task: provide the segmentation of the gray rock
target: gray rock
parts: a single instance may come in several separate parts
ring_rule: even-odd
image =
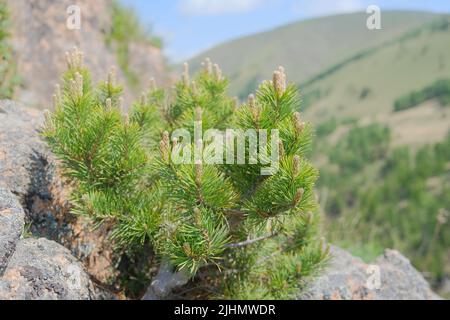
[[[12,255],[21,236],[24,226],[24,212],[16,198],[11,192],[0,185],[0,277],[8,264],[9,259]]]
[[[23,108],[18,104],[11,101],[3,100],[0,104],[0,183],[9,188],[9,190],[18,196],[20,202],[23,204],[28,200],[26,196],[39,194],[43,197],[47,196],[44,184],[45,177],[42,173],[38,175],[31,174],[34,172],[45,172],[44,167],[48,162],[47,159],[48,153],[43,142],[39,136],[39,129],[43,119],[42,113],[37,110]]]
[[[17,300],[85,300],[93,298],[94,289],[89,277],[85,272],[81,264],[72,256],[68,250],[54,242],[44,239],[26,239],[19,242],[15,251],[2,278],[0,278],[0,299]]]
[[[332,258],[329,265],[321,276],[314,280],[300,298],[304,300],[429,300],[440,299],[431,289],[428,283],[423,277],[411,264],[408,259],[403,256],[398,252],[393,250],[388,250],[372,264],[367,264],[343,250],[336,247],[332,247],[331,252]],[[379,278],[375,275],[379,269]]]

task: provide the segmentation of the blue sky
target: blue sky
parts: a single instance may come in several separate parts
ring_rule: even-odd
[[[444,0],[163,0],[121,0],[127,5],[135,8],[145,25],[151,25],[156,33],[163,37],[165,44],[165,52],[171,61],[179,62],[215,45],[238,37],[266,30],[292,22],[308,18],[339,13],[362,11],[372,4],[378,5],[383,10],[398,9],[421,10],[450,13],[450,0]]]

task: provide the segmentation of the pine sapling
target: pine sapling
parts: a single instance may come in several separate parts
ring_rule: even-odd
[[[228,82],[219,66],[207,59],[199,73],[192,77],[189,72],[189,65],[185,63],[181,79],[170,93],[157,88],[153,80],[141,99],[125,112],[120,87],[116,85],[113,71],[105,83],[92,87],[88,71],[83,66],[81,53],[76,51],[68,55],[68,70],[63,78],[63,85],[55,94],[55,112],[48,117],[44,134],[51,148],[60,159],[67,176],[78,184],[73,196],[76,212],[87,215],[98,224],[107,223],[112,227],[111,237],[118,246],[144,248],[144,244],[151,244],[159,259],[159,270],[152,281],[144,298],[161,299],[187,285],[201,297],[247,299],[281,299],[294,298],[310,277],[316,274],[327,257],[329,248],[317,236],[317,214],[314,187],[319,172],[306,160],[312,137],[311,125],[303,122],[300,112],[300,100],[295,85],[287,83],[285,70],[281,67],[275,71],[272,81],[266,81],[242,106],[227,94]]]

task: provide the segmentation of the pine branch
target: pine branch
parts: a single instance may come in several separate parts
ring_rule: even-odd
[[[259,237],[254,239],[250,239],[242,242],[229,244],[226,245],[227,248],[240,248],[252,245],[258,243],[258,242],[273,238],[279,235],[277,234],[279,233],[273,233],[271,234]]]

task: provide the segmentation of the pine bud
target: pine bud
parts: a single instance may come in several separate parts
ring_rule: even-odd
[[[449,218],[450,214],[449,212],[443,209],[441,209],[437,217],[437,220],[438,224],[443,225],[447,223]]]
[[[279,157],[280,159],[284,157],[285,153],[285,150],[284,145],[282,140],[280,140],[278,141],[279,151]]]
[[[222,79],[222,71],[219,66],[218,64],[214,64],[214,75],[217,81],[221,81]]]
[[[75,88],[77,96],[82,97],[83,95],[83,78],[81,74],[77,72],[75,74]]]
[[[191,89],[193,94],[196,95],[198,94],[198,89],[197,84],[195,80],[194,79],[191,83]]]
[[[183,249],[186,255],[190,256],[192,254],[191,247],[189,243],[185,242],[183,245]]]
[[[170,138],[169,136],[169,132],[168,131],[164,131],[162,135],[162,140],[168,147]]]
[[[81,69],[83,66],[84,60],[84,56],[83,52],[79,51],[77,47],[74,47],[73,51],[71,52],[65,52],[67,65],[69,69],[70,70]]]
[[[204,64],[206,73],[210,75],[212,74],[213,70],[212,70],[213,68],[212,63],[209,57],[205,59],[205,63]]]
[[[279,72],[278,70],[273,73],[273,85],[278,96],[282,96],[284,94],[285,88],[283,82],[283,76],[280,71]]]
[[[249,106],[252,110],[255,109],[256,105],[255,98],[256,97],[252,94],[251,93],[248,97],[248,104]]]
[[[301,274],[302,270],[302,262],[300,261],[298,261],[296,265],[296,270],[297,274]]]
[[[187,88],[189,87],[190,80],[189,69],[189,65],[186,61],[183,65],[183,71],[182,78],[184,86]]]
[[[112,109],[112,102],[111,98],[107,98],[106,101],[106,109],[107,111],[111,111]]]
[[[130,123],[130,119],[128,114],[127,112],[124,116],[124,122],[125,126],[126,126],[128,127]]]
[[[169,134],[166,130],[162,135],[162,139],[160,143],[160,149],[161,155],[164,161],[167,162],[169,161],[170,145]]]
[[[298,177],[298,176],[300,172],[300,157],[301,156],[295,155],[293,159],[293,176],[294,178]]]
[[[260,110],[258,106],[256,104],[256,99],[254,95],[252,94],[250,94],[248,98],[248,104],[254,118],[254,120],[258,122],[260,119]]]
[[[283,94],[286,91],[287,87],[287,77],[285,72],[285,68],[281,66],[278,69],[279,73],[280,71],[281,77],[281,81],[283,90]]]
[[[298,135],[302,134],[304,130],[306,125],[305,123],[301,121],[301,116],[299,112],[295,112],[293,115],[293,120],[295,129]]]
[[[294,202],[293,200],[294,205],[298,205],[301,201],[303,197],[305,190],[303,188],[299,188],[296,193],[294,197]]]
[[[194,219],[196,224],[199,225],[201,224],[201,212],[196,206],[193,211],[194,213]]]

